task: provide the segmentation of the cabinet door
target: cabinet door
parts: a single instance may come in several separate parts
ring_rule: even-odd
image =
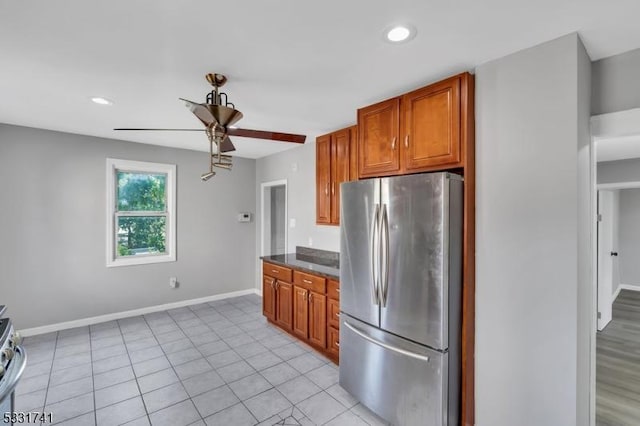
[[[460,78],[456,77],[404,95],[402,100],[403,118],[403,135],[404,169],[413,172],[440,166],[448,166],[453,167],[461,165],[460,108]]]
[[[358,110],[358,156],[359,178],[393,174],[400,170],[399,126],[400,98],[395,98]]]
[[[326,348],[326,340],[327,322],[326,320],[327,300],[326,296],[315,292],[310,292],[309,299],[309,341],[322,348]]]
[[[358,136],[357,125],[349,128],[350,133],[349,162],[349,180],[352,181],[358,180],[358,152],[357,148],[358,140]]]
[[[281,281],[278,281],[276,288],[277,307],[276,312],[277,323],[284,328],[291,330],[293,321],[293,288],[292,284]]]
[[[327,349],[330,355],[333,355],[334,358],[338,358],[339,354],[339,330],[329,325],[327,329],[328,335],[328,342]]]
[[[331,134],[331,223],[336,225],[340,223],[340,185],[342,182],[349,181],[350,159],[350,131],[348,128]]]
[[[339,300],[332,299],[328,299],[327,304],[327,324],[336,328],[339,328],[340,315],[340,311]]]
[[[269,276],[263,275],[263,313],[269,320],[276,321],[276,300],[275,279]]]
[[[308,324],[309,318],[308,299],[309,291],[303,288],[293,285],[293,333],[304,339],[308,339]]]
[[[330,194],[331,176],[331,140],[330,135],[325,135],[317,138],[316,143],[316,222],[319,224],[329,224],[331,221],[331,198]]]

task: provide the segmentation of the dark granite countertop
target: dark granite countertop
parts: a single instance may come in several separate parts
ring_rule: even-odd
[[[303,254],[299,252],[280,255],[263,256],[259,257],[264,261],[300,270],[333,279],[339,279],[339,261],[334,258],[328,258],[325,256],[316,256],[308,254]]]

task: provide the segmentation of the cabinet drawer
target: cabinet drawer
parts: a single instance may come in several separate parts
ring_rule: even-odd
[[[292,270],[288,268],[269,263],[265,262],[263,264],[263,274],[276,278],[280,279],[287,282],[291,282]]]
[[[334,280],[329,280],[327,286],[327,295],[330,299],[334,299],[339,300],[340,294],[340,286],[338,281]]]
[[[328,341],[327,350],[329,354],[333,355],[337,358],[339,355],[339,345],[340,347],[339,338],[339,332],[335,327],[328,326],[327,329],[328,337]]]
[[[334,299],[328,299],[327,312],[327,321],[328,325],[339,329],[340,313],[339,301]]]
[[[298,271],[293,271],[293,282],[297,285],[310,290],[318,293],[325,294],[326,292],[326,279],[321,277],[305,273]]]

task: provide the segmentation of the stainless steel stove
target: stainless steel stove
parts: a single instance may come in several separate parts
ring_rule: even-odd
[[[26,366],[26,354],[24,350],[20,345],[20,336],[14,330],[10,318],[1,318],[0,323],[0,424],[13,424],[16,422],[15,413],[15,389],[23,373]],[[4,305],[0,305],[0,318],[4,315],[6,309]]]

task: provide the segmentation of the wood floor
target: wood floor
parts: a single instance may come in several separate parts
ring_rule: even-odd
[[[613,305],[613,318],[603,331],[597,333],[596,396],[596,422],[598,426],[633,426],[640,425],[640,292],[622,290]]]

